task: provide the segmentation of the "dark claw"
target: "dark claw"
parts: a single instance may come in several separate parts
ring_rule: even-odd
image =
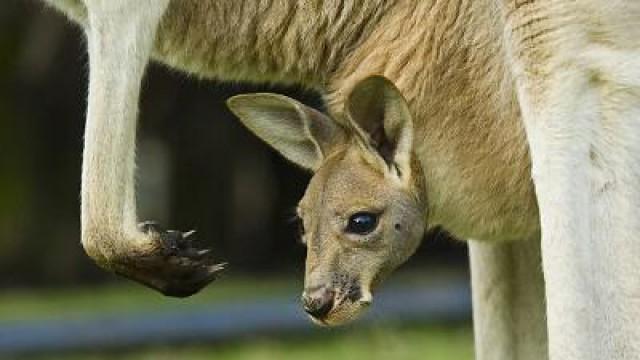
[[[183,239],[187,239],[194,235],[197,232],[194,230],[192,230],[182,234],[183,238]]]
[[[211,249],[206,249],[188,248],[190,249],[185,249],[182,255],[193,259],[202,259],[206,257],[207,255],[211,253]]]

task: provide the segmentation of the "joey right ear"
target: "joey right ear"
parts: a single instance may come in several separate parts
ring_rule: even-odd
[[[314,171],[318,169],[322,162],[333,146],[344,140],[345,136],[344,131],[335,121],[318,111],[286,96],[270,93],[256,93],[235,96],[227,100],[228,107],[241,121],[247,128],[280,153],[286,158],[304,168]]]
[[[349,95],[345,105],[346,113],[361,141],[372,149],[389,165],[399,170],[399,175],[411,173],[411,160],[413,141],[413,121],[408,105],[402,94],[390,80],[382,76],[374,75],[359,81]]]

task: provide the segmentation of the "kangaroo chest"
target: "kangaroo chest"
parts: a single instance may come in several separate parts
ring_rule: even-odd
[[[400,8],[383,20],[395,26],[381,26],[342,64],[330,83],[327,101],[331,110],[339,113],[345,96],[358,80],[370,74],[381,74],[392,80],[408,100],[414,119],[415,136],[414,149],[424,169],[428,199],[428,221],[433,225],[441,225],[459,238],[485,240],[512,240],[535,236],[539,228],[537,205],[531,178],[528,148],[515,89],[515,81],[500,39],[502,27],[493,23],[489,8],[472,2],[459,1],[461,8],[453,16],[449,12],[449,2],[414,4],[407,8]]]

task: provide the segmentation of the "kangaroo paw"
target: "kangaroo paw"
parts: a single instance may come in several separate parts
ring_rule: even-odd
[[[187,297],[196,293],[218,277],[225,264],[215,263],[211,255],[210,250],[197,248],[194,243],[194,236],[195,231],[183,232],[172,230],[165,230],[153,222],[144,222],[139,225],[139,229],[151,239],[151,246],[144,251],[132,253],[113,264],[113,268],[117,274],[126,277],[158,291],[167,296],[178,297]]]

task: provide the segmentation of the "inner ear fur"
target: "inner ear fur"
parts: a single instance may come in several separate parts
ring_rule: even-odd
[[[364,79],[357,84],[348,97],[345,106],[345,112],[358,137],[368,148],[372,149],[390,166],[395,167],[402,172],[410,170],[410,160],[413,138],[413,128],[412,117],[405,99],[393,83],[385,77],[376,75]]]
[[[235,96],[227,100],[228,107],[241,121],[247,128],[289,160],[304,168],[315,171],[333,148],[345,138],[343,129],[332,119],[318,111],[284,95],[269,93],[255,93]]]

